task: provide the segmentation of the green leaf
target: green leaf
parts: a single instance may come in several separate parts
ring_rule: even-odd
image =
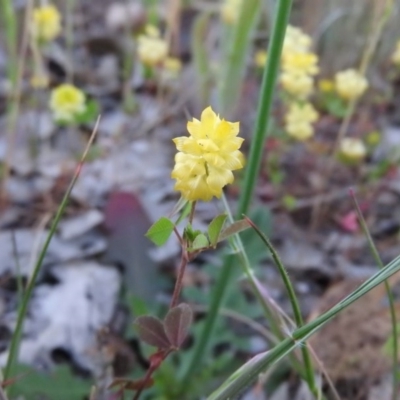
[[[10,386],[13,394],[13,398],[38,399],[67,400],[81,400],[90,393],[91,383],[89,380],[83,380],[72,373],[69,367],[65,365],[57,367],[54,371],[48,373],[40,372],[30,367],[23,365],[18,365],[14,371],[16,377],[21,376],[18,380]]]
[[[222,215],[219,215],[213,219],[208,227],[208,235],[210,240],[210,244],[215,247],[217,243],[223,226],[228,215],[224,214],[220,214]]]
[[[208,239],[205,234],[201,233],[197,235],[192,244],[192,250],[198,250],[200,249],[209,247],[210,244]]]
[[[75,123],[82,124],[84,124],[92,122],[98,117],[99,113],[99,105],[97,101],[93,99],[91,99],[87,101],[85,109],[83,112],[75,116],[74,121],[75,119]]]
[[[247,229],[251,226],[249,224],[245,219],[241,219],[243,220],[236,221],[223,230],[219,236],[219,240],[218,241],[220,242],[235,234]]]
[[[195,241],[196,237],[203,233],[199,230],[194,230],[191,224],[189,223],[186,227],[184,231],[184,239],[186,239],[189,243],[193,243]]]
[[[160,246],[166,243],[174,229],[174,225],[172,221],[165,217],[162,217],[152,225],[145,235],[148,238],[155,244],[158,246]]]

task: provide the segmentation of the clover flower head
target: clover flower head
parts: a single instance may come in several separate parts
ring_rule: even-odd
[[[312,44],[312,40],[310,36],[304,33],[300,28],[289,25],[286,30],[283,47],[282,53],[284,58],[288,54],[295,53],[308,52],[310,49]]]
[[[367,153],[366,147],[361,139],[357,138],[343,138],[340,143],[339,148],[339,153],[345,161],[354,162],[358,162],[362,161],[365,157]]]
[[[60,34],[61,30],[61,16],[57,8],[53,5],[49,4],[34,9],[33,12],[32,31],[32,35],[37,39],[41,41],[50,41],[56,38]]]
[[[318,114],[314,107],[313,107],[311,103],[306,103],[302,104],[298,103],[292,103],[289,107],[285,120],[285,128],[288,135],[300,141],[304,141],[312,137],[314,133],[314,129],[312,125],[318,118]]]
[[[318,83],[318,87],[320,91],[325,93],[332,92],[334,91],[335,87],[335,85],[333,81],[329,79],[320,79]]]
[[[262,68],[265,66],[267,59],[267,51],[263,50],[259,50],[255,53],[254,58],[254,62],[257,67]]]
[[[36,73],[31,77],[30,82],[32,88],[37,89],[45,89],[48,87],[49,83],[49,78],[47,74],[43,72],[39,72],[41,73]]]
[[[393,63],[393,64],[400,67],[400,40],[399,40],[396,45],[395,51],[393,53],[391,59]]]
[[[236,23],[238,19],[242,2],[244,0],[224,0],[224,1],[221,7],[221,17],[224,22],[229,25],[232,25]]]
[[[86,101],[85,94],[79,89],[73,85],[69,84],[62,84],[53,90],[50,97],[50,109],[52,110],[54,119],[60,121],[71,122],[79,114],[83,113],[86,108]]]
[[[137,53],[140,60],[144,65],[148,66],[153,67],[158,65],[165,60],[168,54],[168,46],[167,41],[160,37],[160,33],[157,27],[152,25],[148,25],[145,29],[145,34],[138,36],[138,42]]]
[[[163,66],[165,70],[174,75],[178,75],[182,68],[182,63],[179,58],[173,57],[167,57],[164,62]]]
[[[310,76],[301,72],[295,71],[289,72],[283,72],[280,77],[280,82],[283,88],[286,92],[299,99],[302,100],[306,99],[313,91],[314,85],[313,78]]]
[[[361,73],[354,69],[348,69],[343,71],[339,72],[335,75],[335,87],[336,91],[341,98],[348,101],[356,99],[363,95],[368,87],[368,81]]]
[[[319,70],[318,65],[318,57],[316,54],[309,52],[292,52],[294,53],[289,53],[283,58],[282,69],[283,71],[291,73],[301,73],[312,76],[318,74]]]
[[[190,136],[180,137],[173,139],[178,151],[175,157],[175,164],[171,177],[176,180],[175,189],[181,192],[183,197],[190,201],[202,200],[210,201],[214,196],[218,198],[222,195],[223,187],[233,182],[234,178],[232,171],[244,168],[244,158],[239,149],[244,139],[237,136],[239,132],[239,122],[232,123],[220,118],[209,106],[202,112],[200,120],[194,119],[188,122],[187,127]]]

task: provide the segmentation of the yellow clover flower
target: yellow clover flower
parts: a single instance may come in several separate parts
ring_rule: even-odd
[[[49,78],[47,74],[43,72],[39,73],[36,73],[31,77],[30,82],[32,88],[37,89],[44,89],[48,87],[49,83]]]
[[[318,74],[319,70],[317,63],[318,63],[318,56],[315,54],[310,52],[298,53],[294,52],[288,54],[283,58],[282,69],[284,72],[293,73],[301,73],[312,76]]]
[[[86,101],[85,94],[81,90],[70,84],[62,84],[53,90],[50,97],[50,109],[52,110],[53,114],[55,120],[69,122],[73,121],[74,117],[81,113],[85,112],[86,105]]]
[[[214,196],[218,198],[222,195],[223,187],[233,182],[234,178],[232,171],[243,168],[244,158],[239,149],[244,139],[237,136],[239,132],[239,122],[232,123],[220,118],[209,106],[202,112],[200,120],[194,119],[188,122],[187,127],[190,136],[173,138],[178,151],[175,157],[175,166],[170,177],[176,180],[175,189],[181,192],[183,197],[190,201],[202,200],[210,201]]]
[[[300,104],[298,103],[292,103],[286,115],[286,121],[285,128],[288,135],[298,140],[303,141],[308,139],[314,135],[314,129],[312,125],[318,118],[318,114],[314,107],[313,107],[311,103]]]
[[[336,91],[341,98],[348,101],[356,99],[360,97],[365,91],[368,87],[368,80],[355,69],[348,69],[343,71],[339,72],[335,75],[335,87]]]
[[[283,46],[282,53],[283,57],[286,57],[287,54],[299,53],[304,52],[309,52],[312,42],[312,40],[310,36],[306,34],[299,28],[289,25],[286,30]]]
[[[263,50],[259,50],[255,53],[254,58],[254,62],[256,66],[260,68],[264,68],[265,65],[267,60],[267,51]]]
[[[345,161],[352,162],[358,162],[362,161],[365,157],[367,153],[367,149],[362,140],[358,138],[343,138],[340,143],[339,150],[339,154]]]
[[[221,17],[222,19],[226,24],[231,25],[235,24],[238,19],[240,10],[242,4],[242,0],[225,0],[221,7]]]
[[[32,31],[32,35],[37,39],[41,41],[50,41],[56,38],[60,34],[61,30],[61,16],[57,8],[53,5],[49,4],[34,9],[33,12]]]
[[[145,30],[145,34],[138,37],[138,42],[137,53],[140,60],[145,66],[153,67],[158,65],[165,60],[168,54],[168,45],[166,41],[160,37],[159,29],[154,26],[148,25]]]
[[[304,99],[308,97],[312,93],[314,85],[313,79],[310,75],[305,74],[301,72],[283,72],[280,77],[280,82],[283,88],[286,92],[299,99]]]
[[[333,81],[329,79],[321,79],[320,81],[319,79],[318,86],[320,91],[326,93],[334,91],[335,87],[335,85]]]
[[[395,50],[391,58],[392,61],[395,65],[400,67],[400,39],[397,43]]]

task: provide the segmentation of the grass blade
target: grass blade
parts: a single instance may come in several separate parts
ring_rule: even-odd
[[[81,169],[87,155],[89,149],[96,135],[100,119],[99,117],[96,123],[91,136],[81,159],[68,188],[60,204],[53,221],[49,232],[34,268],[32,275],[28,282],[18,314],[16,326],[13,334],[6,366],[4,370],[4,381],[10,378],[13,372],[14,367],[18,357],[19,346],[22,334],[24,320],[27,313],[29,302],[32,296],[36,280],[44,260],[47,250],[61,218],[68,203],[69,198],[73,188],[80,174]]]

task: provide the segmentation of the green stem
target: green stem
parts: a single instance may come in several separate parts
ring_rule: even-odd
[[[247,167],[244,186],[240,200],[240,204],[238,212],[239,216],[247,212],[254,189],[257,175],[260,167],[261,158],[265,136],[270,119],[270,114],[273,97],[273,92],[278,72],[282,47],[291,8],[292,0],[281,0],[277,5],[276,10],[275,23],[272,31],[271,40],[268,51],[269,56],[265,67],[262,84],[260,98],[254,135],[250,152],[249,163]],[[200,366],[202,357],[205,353],[212,335],[220,309],[229,291],[232,286],[235,256],[227,254],[224,258],[223,265],[211,295],[210,309],[206,316],[205,324],[201,334],[188,369],[184,375],[183,382],[189,382],[195,371]]]
[[[249,218],[245,217],[245,218],[256,232],[269,250],[277,266],[282,279],[288,294],[297,328],[299,328],[304,325],[304,323],[299,303],[293,286],[290,280],[286,270],[277,252],[268,238]],[[306,371],[306,379],[310,390],[317,399],[320,395],[315,379],[313,366],[308,348],[305,344],[301,349],[302,354]]]
[[[274,91],[279,69],[281,52],[292,3],[292,0],[280,0],[277,5],[274,25],[272,30],[270,43],[268,49],[268,55],[266,64],[264,68],[261,90],[254,133],[251,143],[248,165],[247,166],[237,214],[239,218],[248,211],[253,194],[260,167],[264,144],[265,139],[271,118],[271,111]]]
[[[398,331],[395,307],[395,302],[394,297],[391,290],[389,282],[386,280],[384,283],[387,296],[389,303],[390,312],[391,318],[393,342],[393,354],[392,352],[393,360],[393,371],[392,369],[393,377],[393,386],[392,399],[395,400],[397,399],[397,390],[399,386],[398,367],[397,369],[398,357]],[[384,265],[377,249],[371,235],[353,190],[351,190],[350,194],[353,199],[356,210],[362,229],[366,237],[372,254],[376,262],[380,269],[384,269]]]
[[[29,302],[31,298],[36,281],[50,243],[66,207],[72,190],[78,178],[89,149],[93,141],[98,128],[99,120],[98,119],[90,139],[76,171],[70,184],[64,196],[53,221],[49,232],[34,268],[32,275],[27,285],[25,293],[18,313],[17,322],[11,342],[9,353],[6,366],[4,370],[4,381],[11,377],[14,365],[17,360],[20,341],[21,339],[24,320],[27,313]]]

